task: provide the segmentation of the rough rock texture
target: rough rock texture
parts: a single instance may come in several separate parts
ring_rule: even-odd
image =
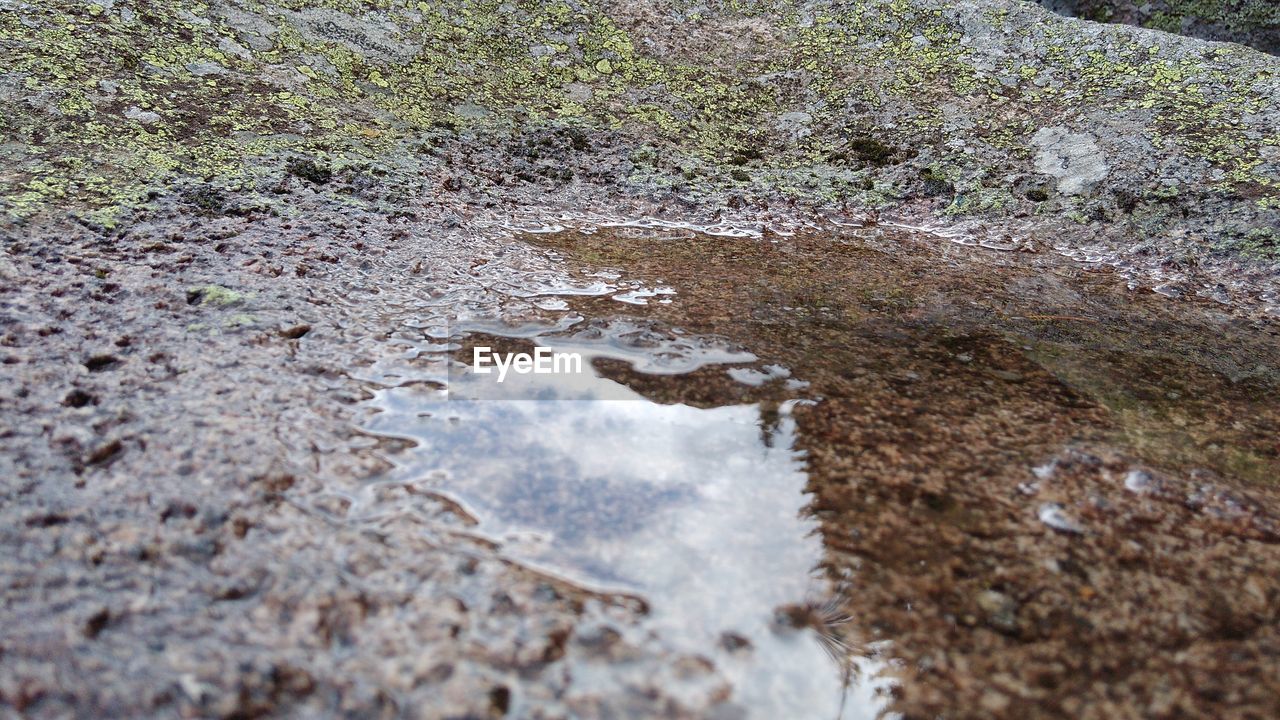
[[[6,382],[0,383],[0,710],[34,716],[624,716],[705,717],[727,691],[703,658],[664,656],[630,634],[641,611],[630,598],[602,597],[502,562],[474,543],[424,532],[419,520],[453,523],[447,506],[400,487],[394,505],[413,509],[374,528],[346,522],[366,479],[392,450],[350,430],[368,386],[355,378],[366,365],[402,355],[396,334],[414,331],[415,302],[503,254],[459,227],[482,210],[494,215],[540,204],[681,217],[728,208],[765,215],[862,208],[969,223],[1033,246],[1102,247],[1151,272],[1207,273],[1224,301],[1273,291],[1280,246],[1280,81],[1276,57],[1127,26],[1086,23],[1013,0],[860,0],[855,2],[239,1],[0,1],[0,357]],[[1181,508],[1157,514],[1165,555],[1144,586],[1111,565],[1087,583],[1069,566],[1036,598],[1019,541],[1038,563],[1068,544],[1031,515],[1047,502],[1110,530],[1148,521],[1135,500],[1112,511],[1089,505],[1089,491],[1130,461],[1103,451],[1061,456],[1063,486],[989,507],[980,528],[995,528],[959,568],[993,548],[1012,563],[998,587],[930,565],[947,594],[914,626],[895,602],[921,587],[886,563],[871,606],[914,661],[901,702],[911,717],[935,715],[959,688],[971,712],[1116,717],[1103,679],[1083,690],[1069,684],[1116,668],[1045,660],[1037,668],[1055,687],[1003,676],[1021,667],[1009,635],[1052,644],[1077,617],[1053,605],[1108,586],[1117,592],[1101,599],[1111,621],[1134,608],[1133,586],[1192,609],[1164,616],[1191,629],[1173,640],[1199,643],[1213,626],[1227,651],[1169,649],[1206,695],[1147,691],[1168,668],[1157,663],[1134,670],[1122,706],[1275,716],[1275,535],[1239,537],[1275,510],[1270,489],[1225,529]],[[1211,413],[1218,465],[1264,473],[1275,459],[1271,419],[1239,397],[1220,407],[1211,395],[1187,426]],[[963,525],[903,472],[884,488],[888,536],[859,539],[849,557],[936,541],[904,530],[922,507]],[[834,418],[840,437],[889,453],[916,436],[892,398],[916,376],[877,375],[873,387],[889,412],[882,427]],[[1230,558],[1168,595],[1155,576],[1199,541]],[[966,347],[992,381],[1031,375],[1030,389],[1061,389],[1015,347],[1008,362]],[[807,275],[792,290],[820,321],[846,286]],[[916,322],[898,290],[870,286],[862,304]],[[1236,582],[1253,567],[1264,580],[1219,603],[1196,595],[1204,583]],[[829,486],[833,528],[872,512]],[[930,633],[938,627],[974,640],[925,662]],[[608,688],[571,684],[575,662],[607,667]],[[1214,371],[1208,375],[1245,396],[1253,376]],[[1051,418],[1045,398],[1022,388],[1014,399]],[[1180,465],[1153,480],[1181,492],[1188,476]],[[974,484],[955,493],[962,508],[991,496]],[[993,453],[1027,452],[1011,430]],[[935,494],[956,476],[921,475]],[[1106,545],[1088,545],[1087,558],[1108,563]],[[1153,645],[1164,635],[1144,629],[1131,636]],[[926,369],[961,362],[939,354]]]
[[[576,182],[713,204],[735,195],[930,211],[1052,232],[1078,244],[1107,238],[1126,251],[1183,263],[1217,256],[1275,261],[1280,251],[1280,149],[1277,60],[1257,52],[1120,26],[1087,24],[1014,0],[860,0],[856,2],[608,3],[534,0],[433,3],[364,2],[32,3],[0,3],[0,46],[8,60],[0,80],[5,135],[4,210],[11,223],[67,207],[98,227],[115,227],[160,195],[183,193],[197,204],[280,209],[272,191],[287,172],[317,182],[342,179],[390,213],[442,188],[482,202],[503,196],[514,183],[555,188]],[[1096,146],[1108,162],[1061,185],[1035,140],[1046,132],[1070,133],[1073,148]]]
[[[1120,22],[1210,40],[1236,42],[1273,54],[1280,54],[1280,7],[1269,0],[1041,0],[1048,8],[1074,16],[1104,22]]]
[[[0,715],[26,717],[483,717],[641,716],[648,712],[695,718],[723,689],[705,661],[653,651],[626,633],[643,606],[631,598],[592,593],[505,562],[474,541],[450,534],[462,526],[449,507],[409,483],[370,492],[367,485],[401,444],[358,433],[359,401],[370,397],[380,364],[404,362],[397,339],[412,333],[416,303],[467,273],[469,265],[496,253],[454,227],[457,218],[396,221],[357,208],[337,212],[303,186],[287,196],[304,220],[168,210],[109,239],[71,222],[11,241],[0,261],[0,624]],[[566,686],[570,667],[582,661],[602,669],[611,682]],[[352,508],[359,502],[396,511],[366,522]],[[526,255],[506,248],[501,256],[515,263]]]

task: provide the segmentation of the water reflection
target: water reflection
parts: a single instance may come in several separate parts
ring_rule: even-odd
[[[399,457],[396,481],[414,482],[454,499],[480,521],[475,530],[498,543],[503,555],[595,588],[640,593],[650,605],[646,628],[671,650],[708,655],[734,686],[731,702],[760,718],[872,718],[884,707],[886,682],[871,661],[850,658],[836,632],[843,619],[826,601],[833,590],[813,572],[823,554],[817,523],[804,514],[806,476],[801,455],[794,448],[795,427],[790,406],[746,404],[708,408],[657,404],[588,367],[580,376],[509,375],[503,385],[469,372],[451,372],[448,392],[424,395],[420,386],[383,389],[372,403],[380,410],[366,429],[376,433],[412,439],[417,446]],[[578,678],[591,678],[590,668],[579,668]]]

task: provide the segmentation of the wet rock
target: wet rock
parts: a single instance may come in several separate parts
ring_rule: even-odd
[[[651,215],[654,196],[692,213],[782,197],[802,208],[882,208],[885,232],[898,210],[983,218],[1052,246],[1102,245],[1180,267],[1275,258],[1275,63],[1256,54],[1148,32],[1055,18],[1024,2],[927,0],[813,5],[824,18],[709,8],[696,23],[667,3],[591,6],[548,25],[542,2],[459,13],[457,4],[348,3],[345,10],[272,2],[89,10],[61,1],[16,5],[5,28],[7,119],[0,232],[16,241],[0,261],[5,309],[62,332],[32,341],[5,330],[5,366],[27,393],[3,398],[3,486],[0,603],[22,621],[2,624],[0,696],[23,715],[133,717],[391,715],[415,707],[464,718],[497,711],[535,714],[711,717],[732,691],[716,681],[690,689],[663,674],[715,676],[705,660],[681,659],[627,635],[642,612],[575,587],[545,594],[543,576],[496,560],[482,538],[457,536],[435,500],[406,492],[369,525],[352,508],[391,453],[351,438],[367,384],[420,371],[383,344],[390,323],[419,311],[444,277],[469,277],[515,245],[494,246],[454,230],[522,205],[561,204]],[[803,416],[814,500],[834,549],[823,560],[863,581],[850,603],[903,659],[895,700],[911,718],[954,714],[956,706],[1024,718],[1052,709],[1087,718],[1131,713],[1194,717],[1275,716],[1275,494],[1232,478],[1166,476],[1152,493],[1125,493],[1122,478],[1140,459],[1063,457],[1033,496],[1012,491],[1044,454],[1132,419],[1059,401],[1095,377],[1061,359],[1053,374],[1026,360],[999,365],[1025,382],[974,381],[987,356],[927,369],[946,304],[1001,318],[1014,306],[1003,277],[974,290],[948,260],[916,265],[903,238],[887,235],[880,246],[853,240],[815,266],[793,265],[800,238],[786,240],[788,259],[750,255],[754,243],[672,244],[617,261],[629,268],[685,245],[698,251],[684,263],[716,288],[688,300],[700,323],[768,315],[774,305],[805,309],[769,327],[800,331],[809,308],[833,329],[862,323],[864,307],[810,292],[816,278],[945,279],[916,293],[946,303],[881,303],[880,310],[912,314],[901,328],[888,319],[850,335],[806,336],[842,368],[830,378],[791,362],[829,401]],[[1260,475],[1273,467],[1265,378],[1237,373],[1230,348],[1195,358],[1205,372],[1168,412],[1197,418],[1183,435],[1156,437],[1153,454],[1180,468],[1189,449],[1214,447],[1193,459]],[[263,296],[261,328],[289,329],[313,307],[331,320],[304,345],[246,333],[186,332],[185,318]],[[128,334],[151,362],[104,362],[86,403],[63,392],[85,349]],[[1105,346],[1114,315],[1095,325],[1051,318],[1035,331],[1040,364],[1067,338]],[[1090,533],[1064,538],[1044,531],[1036,509],[1044,499],[1087,515]],[[77,487],[77,473],[109,434],[146,440],[145,452],[113,452]],[[122,632],[108,621],[93,643],[65,643],[103,608],[137,607]],[[204,526],[184,509],[161,519],[176,487],[193,508],[227,507],[231,520]],[[576,687],[575,662],[627,680],[622,690]],[[1168,397],[1157,384],[1106,397],[1146,418],[1146,397]],[[1161,347],[1185,314],[1125,334]],[[1006,624],[1007,601],[982,594],[993,585],[1013,599],[1024,637],[984,630]],[[969,597],[986,620],[970,631],[942,616]],[[1155,353],[1120,369],[1135,380],[1174,361]],[[762,299],[741,301],[763,273],[789,268]],[[125,292],[74,285],[102,267]],[[743,83],[739,72],[764,64],[801,67]],[[226,568],[257,568],[252,582],[219,582]],[[598,623],[606,615],[609,629],[561,638],[562,628]],[[320,492],[333,492],[335,517],[311,511]],[[280,183],[280,169],[299,156],[306,164]],[[1070,314],[1103,312],[1092,295]],[[1063,269],[1047,266],[1031,274],[1044,284]],[[1037,286],[1037,302],[1057,297],[1052,283]],[[1210,599],[1205,587],[1244,588]],[[1241,378],[1233,392],[1209,377]],[[1239,433],[1218,415],[1238,411]],[[867,340],[884,331],[893,352]],[[603,34],[603,55],[583,50]],[[82,668],[72,684],[57,669]],[[711,263],[729,245],[732,263]]]

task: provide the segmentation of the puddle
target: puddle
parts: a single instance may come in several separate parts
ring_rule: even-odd
[[[590,319],[569,313],[556,320],[522,322],[470,319],[453,326],[449,343],[429,347],[433,382],[384,387],[368,405],[377,411],[363,429],[373,434],[412,441],[413,447],[393,458],[397,469],[378,483],[411,486],[424,493],[444,497],[469,521],[465,534],[483,542],[505,558],[602,593],[635,595],[649,608],[641,626],[667,651],[709,656],[734,689],[730,702],[752,709],[750,717],[872,718],[884,707],[890,685],[879,662],[851,652],[837,592],[821,569],[823,550],[817,522],[806,512],[808,479],[791,412],[799,399],[689,404],[657,402],[597,370],[602,363],[671,382],[702,370],[721,373],[748,389],[791,377],[781,366],[747,367],[757,356],[724,340],[632,318]],[[469,367],[470,349],[482,344],[500,352],[530,350],[534,345],[583,357],[580,373],[509,374],[502,383]],[[359,522],[363,509],[358,502],[348,515]]]
[[[629,309],[677,301],[679,292],[659,281],[641,282],[609,269],[567,273],[557,252],[514,245],[460,270],[439,273],[438,292],[408,304],[414,313],[385,338],[383,357],[355,374],[376,385],[365,432],[410,441],[411,447],[388,458],[396,468],[349,500],[345,515],[353,523],[375,523],[408,509],[380,507],[378,486],[400,486],[445,501],[459,521],[430,531],[464,538],[503,558],[602,594],[636,597],[646,610],[631,640],[666,654],[708,658],[729,689],[727,700],[755,717],[873,718],[882,715],[891,685],[873,644],[862,643],[857,625],[843,615],[840,592],[822,566],[824,550],[818,523],[809,512],[808,478],[792,412],[803,384],[781,366],[760,363],[750,349],[721,337],[627,314]],[[479,374],[468,366],[480,344],[499,352],[529,352],[536,346],[581,357],[580,371],[543,374]],[[646,381],[667,388],[704,376],[740,389],[679,403],[654,400]],[[703,228],[660,228],[641,222],[612,229],[636,237],[687,240]],[[572,670],[578,692],[600,691],[619,681],[580,661]],[[610,312],[580,314],[574,307],[587,298],[608,304]],[[715,237],[750,239],[749,233],[714,227]]]
[[[1084,620],[1059,623],[1059,608],[1087,599],[1098,619],[1125,628],[1133,642],[1107,653],[1150,657],[1164,641],[1134,608],[1152,602],[1190,608],[1207,596],[1201,587],[1156,587],[1136,565],[1117,566],[1118,548],[1144,547],[1150,566],[1183,567],[1209,562],[1196,545],[1227,532],[1270,539],[1276,525],[1254,494],[1271,494],[1280,471],[1280,409],[1272,400],[1280,383],[1280,335],[1259,319],[1232,315],[1211,299],[1170,301],[1168,292],[1136,291],[1120,271],[1085,267],[1051,252],[1011,252],[984,242],[938,242],[940,231],[892,223],[796,226],[783,230],[600,219],[574,230],[568,217],[522,227],[528,242],[441,280],[442,290],[382,344],[399,349],[363,375],[378,385],[366,431],[413,442],[378,483],[404,485],[446,499],[460,521],[440,531],[467,538],[510,560],[596,591],[637,596],[647,609],[636,632],[667,651],[705,656],[728,683],[727,700],[761,718],[931,716],[969,707],[1007,707],[1002,695],[943,700],[1032,665],[1069,695],[1076,653],[1102,652]],[[462,367],[481,344],[503,352],[529,352],[535,347],[582,356],[580,373],[511,374],[501,383]],[[1242,500],[1216,514],[1171,501],[1153,510],[1155,486]],[[569,670],[579,687],[611,683],[600,669],[577,662]],[[1215,619],[1235,598],[1202,608],[1208,625]],[[357,501],[350,517],[376,519]]]
[[[384,389],[372,403],[381,410],[366,430],[415,441],[416,447],[399,457],[394,482],[412,483],[449,497],[479,522],[468,531],[493,543],[503,556],[599,591],[640,595],[650,609],[642,626],[671,651],[708,655],[735,687],[731,701],[751,709],[751,717],[873,718],[886,700],[877,693],[888,685],[872,661],[832,655],[842,641],[839,627],[816,628],[788,616],[793,608],[825,602],[833,590],[818,570],[823,552],[816,521],[806,515],[806,476],[788,404],[776,409],[753,403],[706,408],[656,403],[589,369],[573,383],[538,375],[511,377],[501,386],[466,372],[451,381],[452,400],[425,397],[412,388]],[[851,663],[860,680],[846,688],[838,660]]]

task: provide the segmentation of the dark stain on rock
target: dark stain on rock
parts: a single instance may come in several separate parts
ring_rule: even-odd
[[[511,690],[505,686],[498,686],[491,690],[489,696],[492,711],[499,717],[504,717],[509,713],[511,702]]]
[[[83,635],[89,639],[94,639],[105,629],[109,622],[111,617],[109,611],[106,607],[102,607],[89,617],[85,622],[82,629]]]
[[[331,169],[309,158],[295,158],[288,161],[286,168],[287,173],[317,185],[325,185],[334,177]]]
[[[92,451],[85,459],[85,464],[91,466],[108,464],[116,458],[124,449],[123,444],[118,438],[101,445]]]
[[[103,353],[93,355],[84,361],[84,366],[91,372],[99,372],[111,369],[120,364],[123,361],[115,355]]]
[[[874,167],[881,167],[891,164],[902,154],[901,150],[870,136],[854,136],[848,141],[846,146],[848,154],[860,161]]]
[[[98,401],[97,397],[81,389],[77,388],[69,392],[63,399],[62,404],[67,407],[80,408],[90,404],[96,404]]]

